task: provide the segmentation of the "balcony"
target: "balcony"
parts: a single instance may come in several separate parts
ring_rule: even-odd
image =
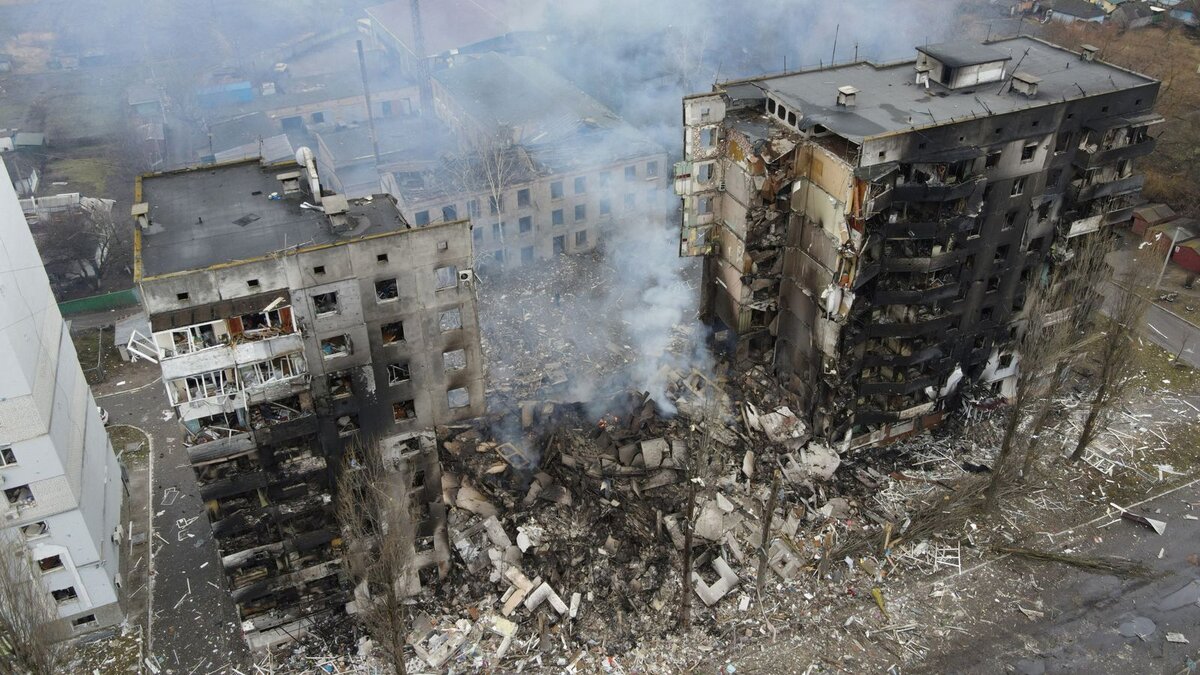
[[[1118,179],[1107,182],[1099,182],[1085,185],[1083,181],[1076,181],[1072,183],[1071,196],[1077,202],[1132,193],[1142,189],[1146,178],[1142,175],[1136,175]]]
[[[960,264],[965,258],[971,254],[971,250],[964,248],[960,248],[947,252],[918,257],[901,257],[885,256],[883,263],[883,269],[890,272],[932,272],[956,266]]]
[[[215,461],[254,450],[255,442],[249,431],[240,433],[235,433],[213,440],[208,440],[198,443],[187,448],[189,460],[192,464],[197,464]]]
[[[883,366],[894,367],[902,367],[915,366],[939,359],[944,356],[943,350],[938,346],[929,346],[907,355],[890,352],[880,352],[866,353],[862,358],[861,367],[870,368]]]
[[[1097,148],[1087,149],[1081,149],[1077,151],[1072,161],[1073,165],[1082,169],[1088,169],[1125,160],[1135,159],[1149,154],[1156,148],[1156,139],[1148,137],[1142,141],[1119,147],[1111,148],[1106,150]]]
[[[256,425],[253,434],[256,442],[261,445],[280,445],[299,438],[316,433],[318,428],[318,421],[316,416],[312,414],[306,414],[265,424],[260,427]]]
[[[931,304],[955,298],[959,295],[960,285],[956,280],[925,288],[888,288],[882,280],[877,290],[869,296],[870,301],[876,306],[897,305],[914,305]]]
[[[925,376],[905,381],[863,381],[858,384],[858,393],[865,396],[874,395],[911,395],[924,391],[927,387],[936,386],[937,379],[931,376]]]
[[[909,183],[899,184],[893,189],[892,202],[940,202],[955,201],[969,197],[982,188],[985,180],[982,176],[956,183]]]
[[[956,314],[943,314],[920,319],[910,322],[878,322],[870,323],[863,328],[862,337],[875,337],[880,338],[889,337],[906,338],[933,335],[946,331],[957,325],[959,318]]]
[[[302,352],[304,347],[302,335],[296,333],[275,333],[267,334],[260,331],[258,337],[253,337],[248,334],[244,334],[235,340],[233,348],[234,358],[237,364],[248,364],[268,360],[278,356],[294,352]]]
[[[941,220],[924,222],[889,222],[880,226],[879,230],[884,238],[893,240],[914,239],[934,239],[943,240],[952,235],[969,231],[974,225],[974,219],[968,216],[958,215]]]

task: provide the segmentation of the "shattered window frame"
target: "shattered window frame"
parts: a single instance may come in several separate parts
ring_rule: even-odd
[[[411,381],[411,368],[409,362],[395,362],[387,365],[386,371],[388,376],[389,386],[395,386]]]
[[[396,278],[377,280],[375,283],[375,292],[377,303],[384,303],[395,302],[399,300],[398,285],[398,279]]]
[[[338,399],[353,397],[353,379],[350,371],[337,371],[326,375],[326,386],[331,398]]]
[[[551,182],[550,187],[551,199],[562,199],[564,195],[564,185],[562,180]]]
[[[531,190],[528,188],[522,188],[517,190],[517,204],[518,208],[525,208],[530,207],[532,202],[531,197]]]
[[[61,605],[77,601],[79,598],[78,594],[74,586],[67,586],[66,588],[51,590],[51,597],[55,600],[56,604]]]
[[[417,417],[415,409],[415,399],[408,398],[392,402],[393,418],[394,422],[399,423],[415,420]]]
[[[406,342],[404,323],[403,319],[384,323],[380,325],[381,344],[384,346],[402,344]]]
[[[322,293],[316,293],[311,296],[313,302],[314,312],[317,317],[322,317],[337,314],[340,312],[339,300],[337,291],[329,291]],[[322,309],[322,305],[325,305],[326,309]],[[331,305],[332,309],[328,309]]]
[[[339,334],[321,340],[319,346],[323,359],[327,360],[347,356],[353,353],[352,342],[349,334]],[[341,350],[337,349],[339,340],[341,345]],[[332,351],[326,351],[326,346],[330,347]]]

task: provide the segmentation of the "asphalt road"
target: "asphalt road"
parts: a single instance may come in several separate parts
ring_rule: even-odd
[[[1182,315],[1172,313],[1159,305],[1151,305],[1147,310],[1145,318],[1146,329],[1144,333],[1146,337],[1172,355],[1178,354],[1180,359],[1194,368],[1200,368],[1200,327],[1191,322]],[[1172,305],[1174,311],[1184,311],[1179,307]],[[1190,321],[1200,320],[1198,316]]]
[[[152,583],[150,651],[166,672],[189,673],[229,672],[228,665],[241,668],[249,659],[235,608],[227,592],[218,554],[191,469],[181,442],[181,429],[169,410],[162,385],[153,381],[146,387],[103,397],[101,403],[115,424],[129,424],[143,429],[152,439],[152,479],[150,511],[152,515]]]
[[[1121,577],[1009,559],[999,564],[1038,575],[1034,589],[1018,598],[1004,600],[1043,613],[1030,620],[1010,610],[1007,621],[994,621],[986,633],[958,638],[942,658],[921,665],[920,672],[959,673],[991,673],[1014,672],[1030,675],[1046,673],[1133,674],[1169,674],[1196,673],[1187,664],[1200,658],[1200,481],[1148,503],[1134,511],[1168,523],[1162,536],[1145,526],[1122,520],[1107,520],[1075,530],[1080,543],[1074,552],[1088,556],[1116,556],[1134,560],[1150,568],[1150,577]]]

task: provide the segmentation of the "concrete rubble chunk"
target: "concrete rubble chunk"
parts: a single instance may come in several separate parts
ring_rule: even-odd
[[[814,478],[821,480],[830,480],[842,462],[837,452],[828,447],[811,441],[801,452],[801,464],[804,471]]]
[[[669,453],[671,448],[667,441],[662,438],[659,438],[641,442],[641,451],[647,468],[657,468],[663,465],[663,460]]]
[[[501,612],[503,616],[510,616],[523,601],[534,587],[534,583],[527,578],[517,568],[510,568],[504,571],[504,576],[512,585],[502,608]]]
[[[738,585],[740,579],[723,558],[718,556],[711,561],[711,566],[721,578],[711,585],[706,584],[700,574],[694,571],[692,573],[692,579],[696,592],[707,606],[713,606],[732,589]]]
[[[529,594],[525,600],[524,605],[527,610],[533,611],[544,602],[548,601],[553,609],[560,615],[566,614],[569,610],[567,605],[548,583],[542,582],[538,587]]]

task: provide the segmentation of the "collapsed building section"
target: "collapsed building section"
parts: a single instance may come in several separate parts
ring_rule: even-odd
[[[418,553],[421,578],[446,575],[448,554],[436,448],[426,429],[479,416],[484,408],[482,366],[472,274],[472,237],[466,220],[413,229],[385,194],[356,201],[322,191],[313,161],[301,152],[302,167],[243,162],[141,177],[136,187],[135,274],[151,324],[151,335],[134,334],[127,346],[131,353],[160,364],[167,396],[184,429],[188,455],[204,500],[230,588],[252,647],[298,636],[318,616],[339,611],[353,597],[341,566],[341,544],[333,497],[340,472],[357,470],[365,452],[379,452],[395,469],[431,482],[432,488],[419,490]]]
[[[684,202],[681,255],[706,256],[701,312],[742,362],[766,362],[801,406],[816,435],[854,448],[892,440],[938,424],[964,382],[985,383],[999,396],[1012,393],[1018,358],[1013,352],[1031,285],[1044,278],[1049,265],[1067,256],[1074,242],[1130,217],[1144,179],[1133,173],[1132,162],[1155,147],[1147,129],[1161,119],[1152,112],[1159,82],[1095,59],[1094,49],[1076,53],[1032,38],[1023,37],[982,44],[957,43],[920,47],[915,61],[881,64],[865,62],[725,83],[684,99],[685,161],[676,167],[676,190]]]

